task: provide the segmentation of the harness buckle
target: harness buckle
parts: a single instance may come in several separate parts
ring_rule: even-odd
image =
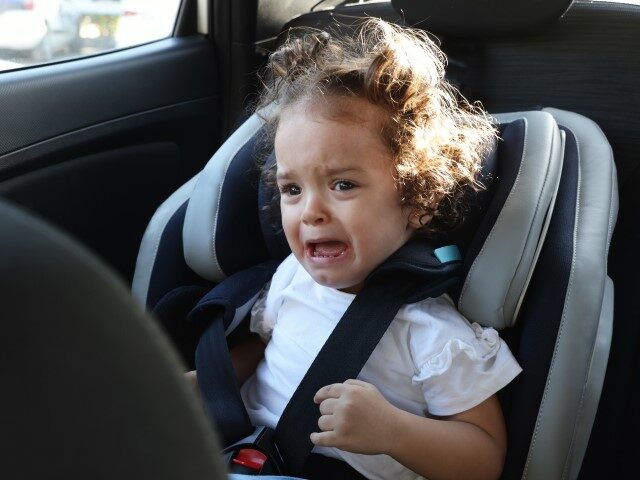
[[[260,426],[255,428],[254,432],[249,436],[229,446],[222,451],[223,458],[228,467],[229,473],[239,473],[253,475],[284,475],[286,471],[282,457],[274,441],[275,430],[264,426]]]

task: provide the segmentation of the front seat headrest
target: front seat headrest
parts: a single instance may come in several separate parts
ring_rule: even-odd
[[[0,448],[2,452],[2,475],[7,478],[202,479],[224,478],[216,441],[197,399],[182,377],[183,367],[167,340],[150,318],[133,301],[122,282],[78,244],[43,222],[8,204],[0,201],[0,288],[3,298],[0,309],[3,325],[0,341],[3,387],[0,399]]]

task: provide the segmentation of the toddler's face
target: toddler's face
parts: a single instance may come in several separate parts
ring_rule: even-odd
[[[364,100],[346,100],[362,120],[341,121],[332,119],[322,110],[328,108],[316,102],[299,104],[286,110],[281,116],[275,140],[278,187],[281,193],[281,209],[284,232],[293,253],[310,275],[320,284],[356,294],[367,275],[410,238],[414,230],[409,221],[409,211],[401,205],[399,193],[394,183],[392,157],[376,130],[378,123],[374,119],[381,113],[378,108]]]

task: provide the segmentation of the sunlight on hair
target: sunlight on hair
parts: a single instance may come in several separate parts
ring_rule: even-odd
[[[418,214],[434,214],[434,219],[422,230],[427,233],[451,227],[461,219],[463,212],[462,198],[465,190],[480,188],[477,177],[484,157],[495,143],[496,131],[487,114],[477,105],[471,105],[445,79],[446,56],[426,32],[394,25],[379,19],[370,18],[358,25],[356,35],[332,34],[316,30],[291,30],[287,39],[272,55],[263,79],[264,88],[258,108],[273,107],[274,115],[266,118],[265,141],[272,144],[281,111],[322,97],[338,114],[346,110],[338,105],[341,98],[362,98],[381,108],[381,137],[393,154],[396,182],[404,204],[411,207]]]

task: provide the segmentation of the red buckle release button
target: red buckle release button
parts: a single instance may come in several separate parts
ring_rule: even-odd
[[[231,460],[235,463],[257,471],[261,470],[268,457],[261,452],[257,450],[251,449],[240,449],[236,457]]]

